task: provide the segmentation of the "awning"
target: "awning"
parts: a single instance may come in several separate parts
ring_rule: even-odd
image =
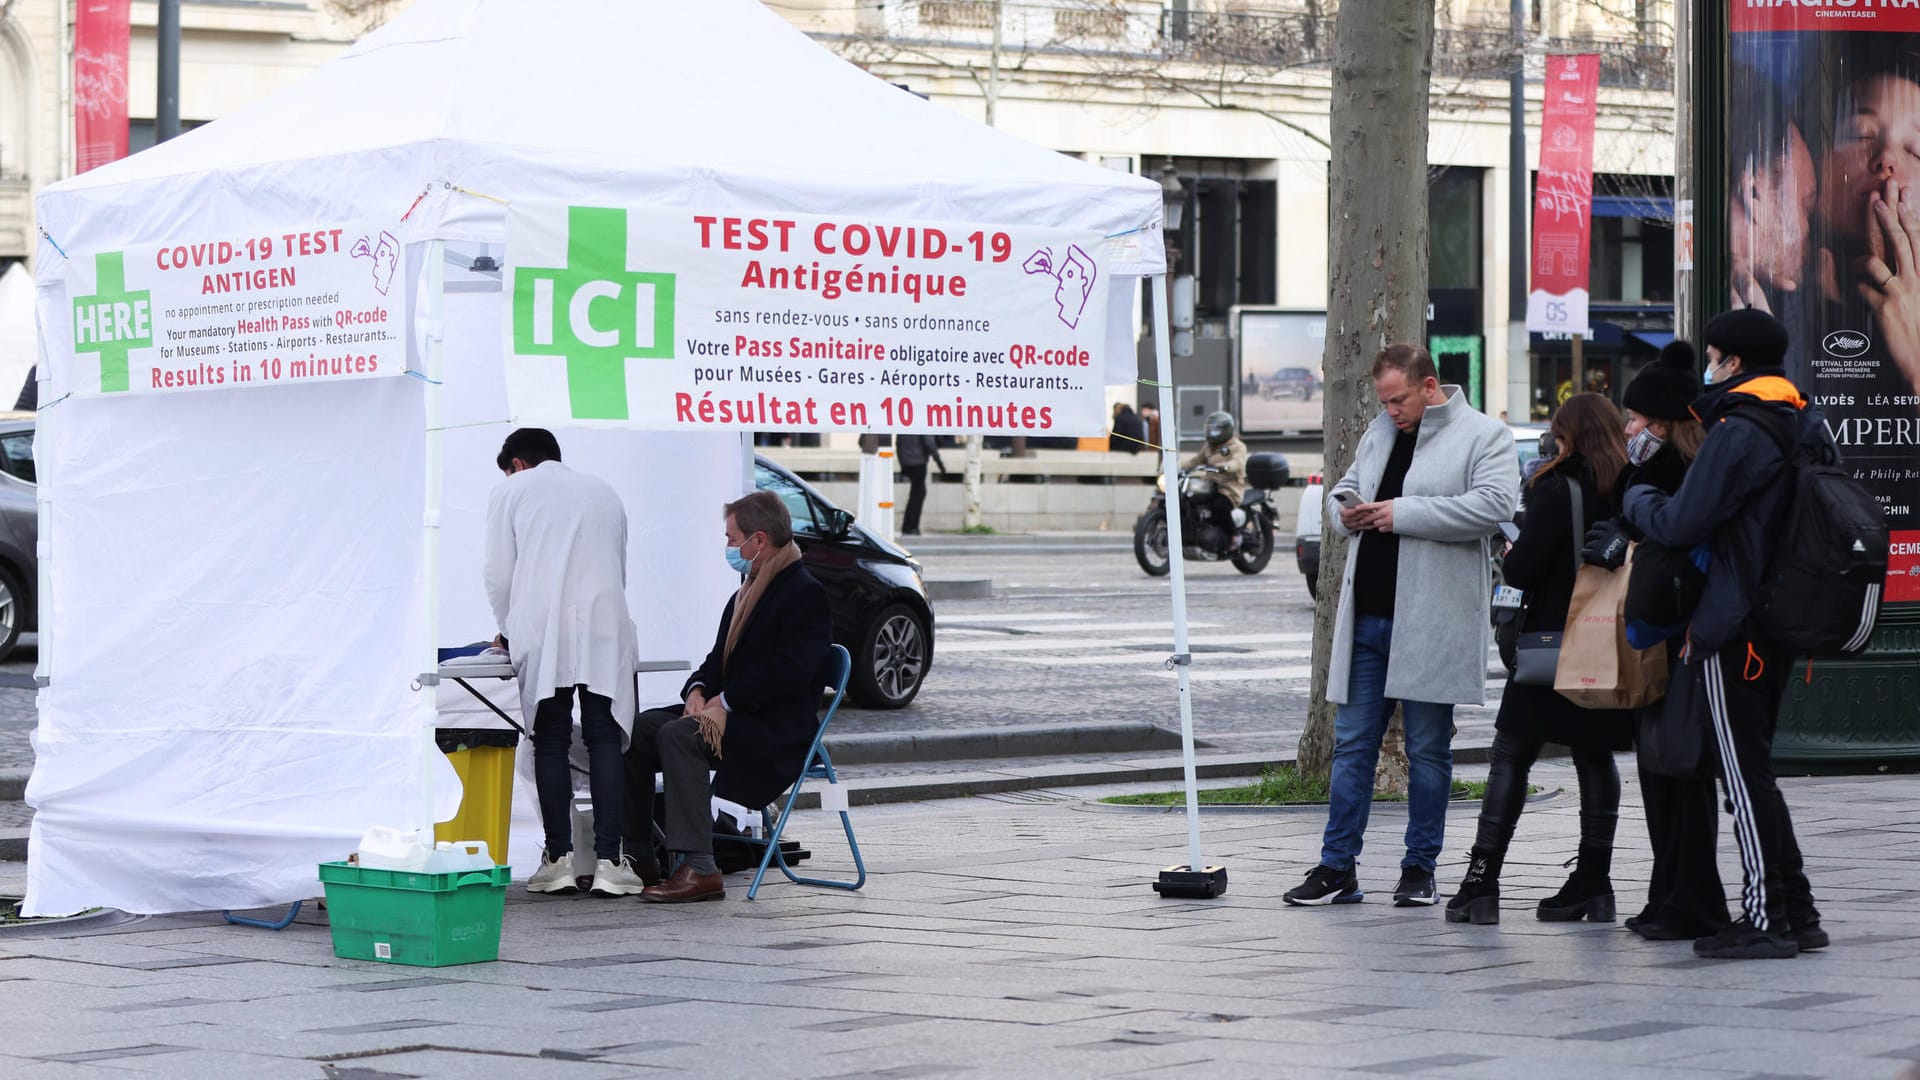
[[[1628,337],[1647,345],[1656,350],[1662,350],[1676,339],[1675,333],[1662,331],[1641,330],[1628,332]]]

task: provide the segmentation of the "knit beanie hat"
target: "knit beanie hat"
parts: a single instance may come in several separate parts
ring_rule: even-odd
[[[1651,419],[1664,420],[1682,420],[1690,417],[1689,405],[1701,392],[1700,378],[1695,372],[1695,352],[1693,346],[1684,340],[1676,339],[1665,346],[1658,361],[1643,368],[1628,385],[1623,400],[1626,408]]]
[[[1770,314],[1753,308],[1741,308],[1722,313],[1707,323],[1702,338],[1706,345],[1718,349],[1723,356],[1738,356],[1743,362],[1742,371],[1749,373],[1759,369],[1780,368],[1788,346],[1788,336],[1782,324]]]

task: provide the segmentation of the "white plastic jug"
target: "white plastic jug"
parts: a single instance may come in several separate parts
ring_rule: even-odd
[[[469,840],[438,843],[430,854],[425,869],[431,873],[463,872],[477,870],[490,870],[495,866],[484,840]]]
[[[405,830],[376,825],[369,828],[362,838],[358,851],[358,864],[364,868],[413,871],[424,871],[433,853],[432,843],[422,835],[422,831],[417,828]]]

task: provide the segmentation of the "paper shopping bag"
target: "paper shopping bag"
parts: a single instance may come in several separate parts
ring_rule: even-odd
[[[1660,645],[1644,651],[1632,649],[1627,642],[1624,612],[1633,554],[1631,548],[1624,566],[1611,571],[1595,566],[1583,566],[1577,574],[1553,686],[1562,696],[1584,708],[1637,708],[1658,701],[1665,693],[1667,677],[1666,652]]]

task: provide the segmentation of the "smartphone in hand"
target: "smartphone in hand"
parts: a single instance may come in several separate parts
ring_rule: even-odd
[[[1342,488],[1334,491],[1331,496],[1339,506],[1349,510],[1361,505],[1363,501],[1355,490]]]

